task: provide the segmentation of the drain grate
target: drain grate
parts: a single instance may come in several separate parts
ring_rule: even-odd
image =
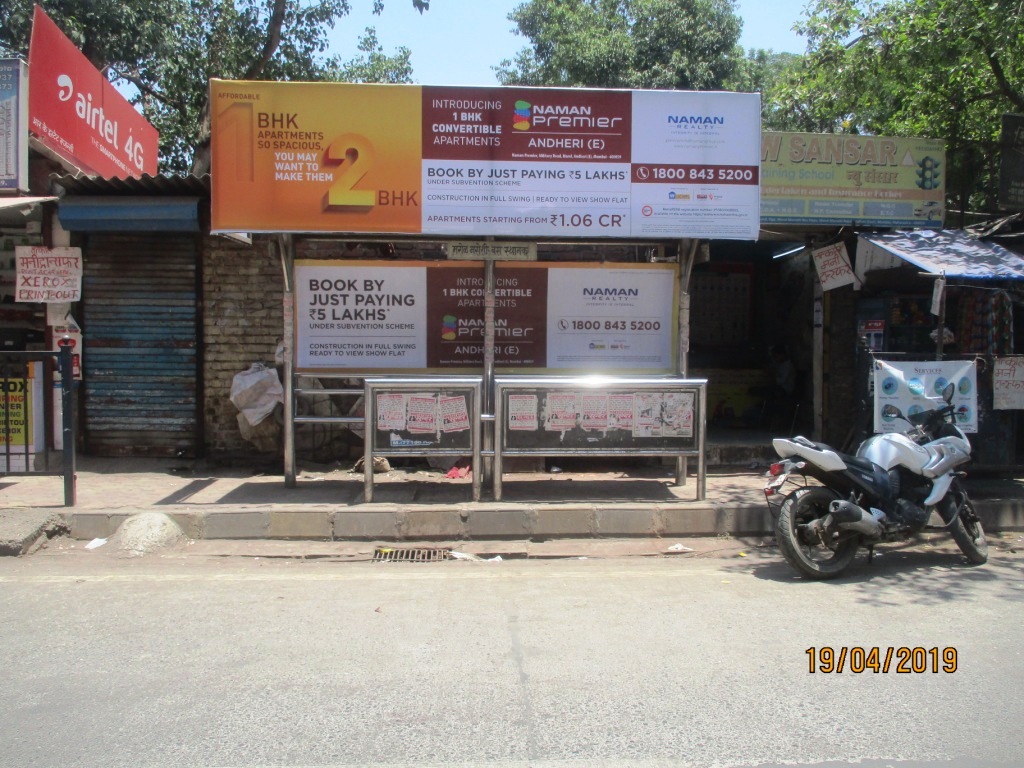
[[[437,562],[450,559],[451,550],[439,548],[406,548],[402,549],[382,547],[377,547],[372,558],[372,562]]]

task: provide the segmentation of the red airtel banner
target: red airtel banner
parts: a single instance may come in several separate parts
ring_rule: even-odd
[[[157,171],[158,132],[113,86],[88,60],[37,5],[34,12],[29,58],[29,129],[47,148],[89,173],[109,178],[139,177],[143,174],[155,175]]]

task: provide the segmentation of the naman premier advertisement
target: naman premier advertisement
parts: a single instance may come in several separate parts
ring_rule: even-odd
[[[760,163],[760,95],[754,94],[667,91],[448,87],[360,84],[211,81],[213,198],[213,231],[399,233],[445,236],[513,235],[522,237],[653,238],[700,237],[755,240],[759,229]]]
[[[479,262],[338,262],[298,260],[295,265],[295,342],[297,369],[308,372],[373,370],[384,371],[478,369],[484,365],[485,308],[483,263]],[[672,264],[607,265],[579,264],[553,266],[519,263],[495,266],[494,365],[509,370],[545,369],[566,371],[671,373],[675,370],[678,267]]]

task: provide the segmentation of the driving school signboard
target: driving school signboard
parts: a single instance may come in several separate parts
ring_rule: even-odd
[[[765,223],[839,226],[853,223],[892,227],[940,227],[943,220],[946,169],[944,141],[935,139],[899,138],[859,135],[764,132],[762,139],[761,171],[762,175],[761,221]]]
[[[444,236],[492,236],[547,237],[756,239],[759,226],[760,98],[758,94],[500,87],[485,88],[321,83],[211,81],[213,231],[399,233]]]
[[[443,262],[299,261],[295,265],[295,343],[297,367],[301,372],[477,370],[484,366],[485,300],[483,262]],[[495,366],[508,370],[546,369],[560,371],[672,373],[676,368],[677,264],[624,264],[620,265],[518,263],[496,266],[494,302]]]

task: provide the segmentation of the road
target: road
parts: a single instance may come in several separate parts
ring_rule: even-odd
[[[185,548],[128,560],[79,549],[0,559],[0,642],[4,669],[0,709],[0,767],[285,766],[538,766],[542,768],[633,766],[951,766],[1020,765],[1024,754],[1024,669],[1020,639],[1024,587],[1022,555],[1001,551],[984,567],[968,568],[952,550],[891,550],[837,584],[798,581],[774,550],[729,553],[725,558],[633,558],[384,564],[189,555]],[[875,648],[923,647],[924,673],[876,672],[810,673],[808,648]]]

